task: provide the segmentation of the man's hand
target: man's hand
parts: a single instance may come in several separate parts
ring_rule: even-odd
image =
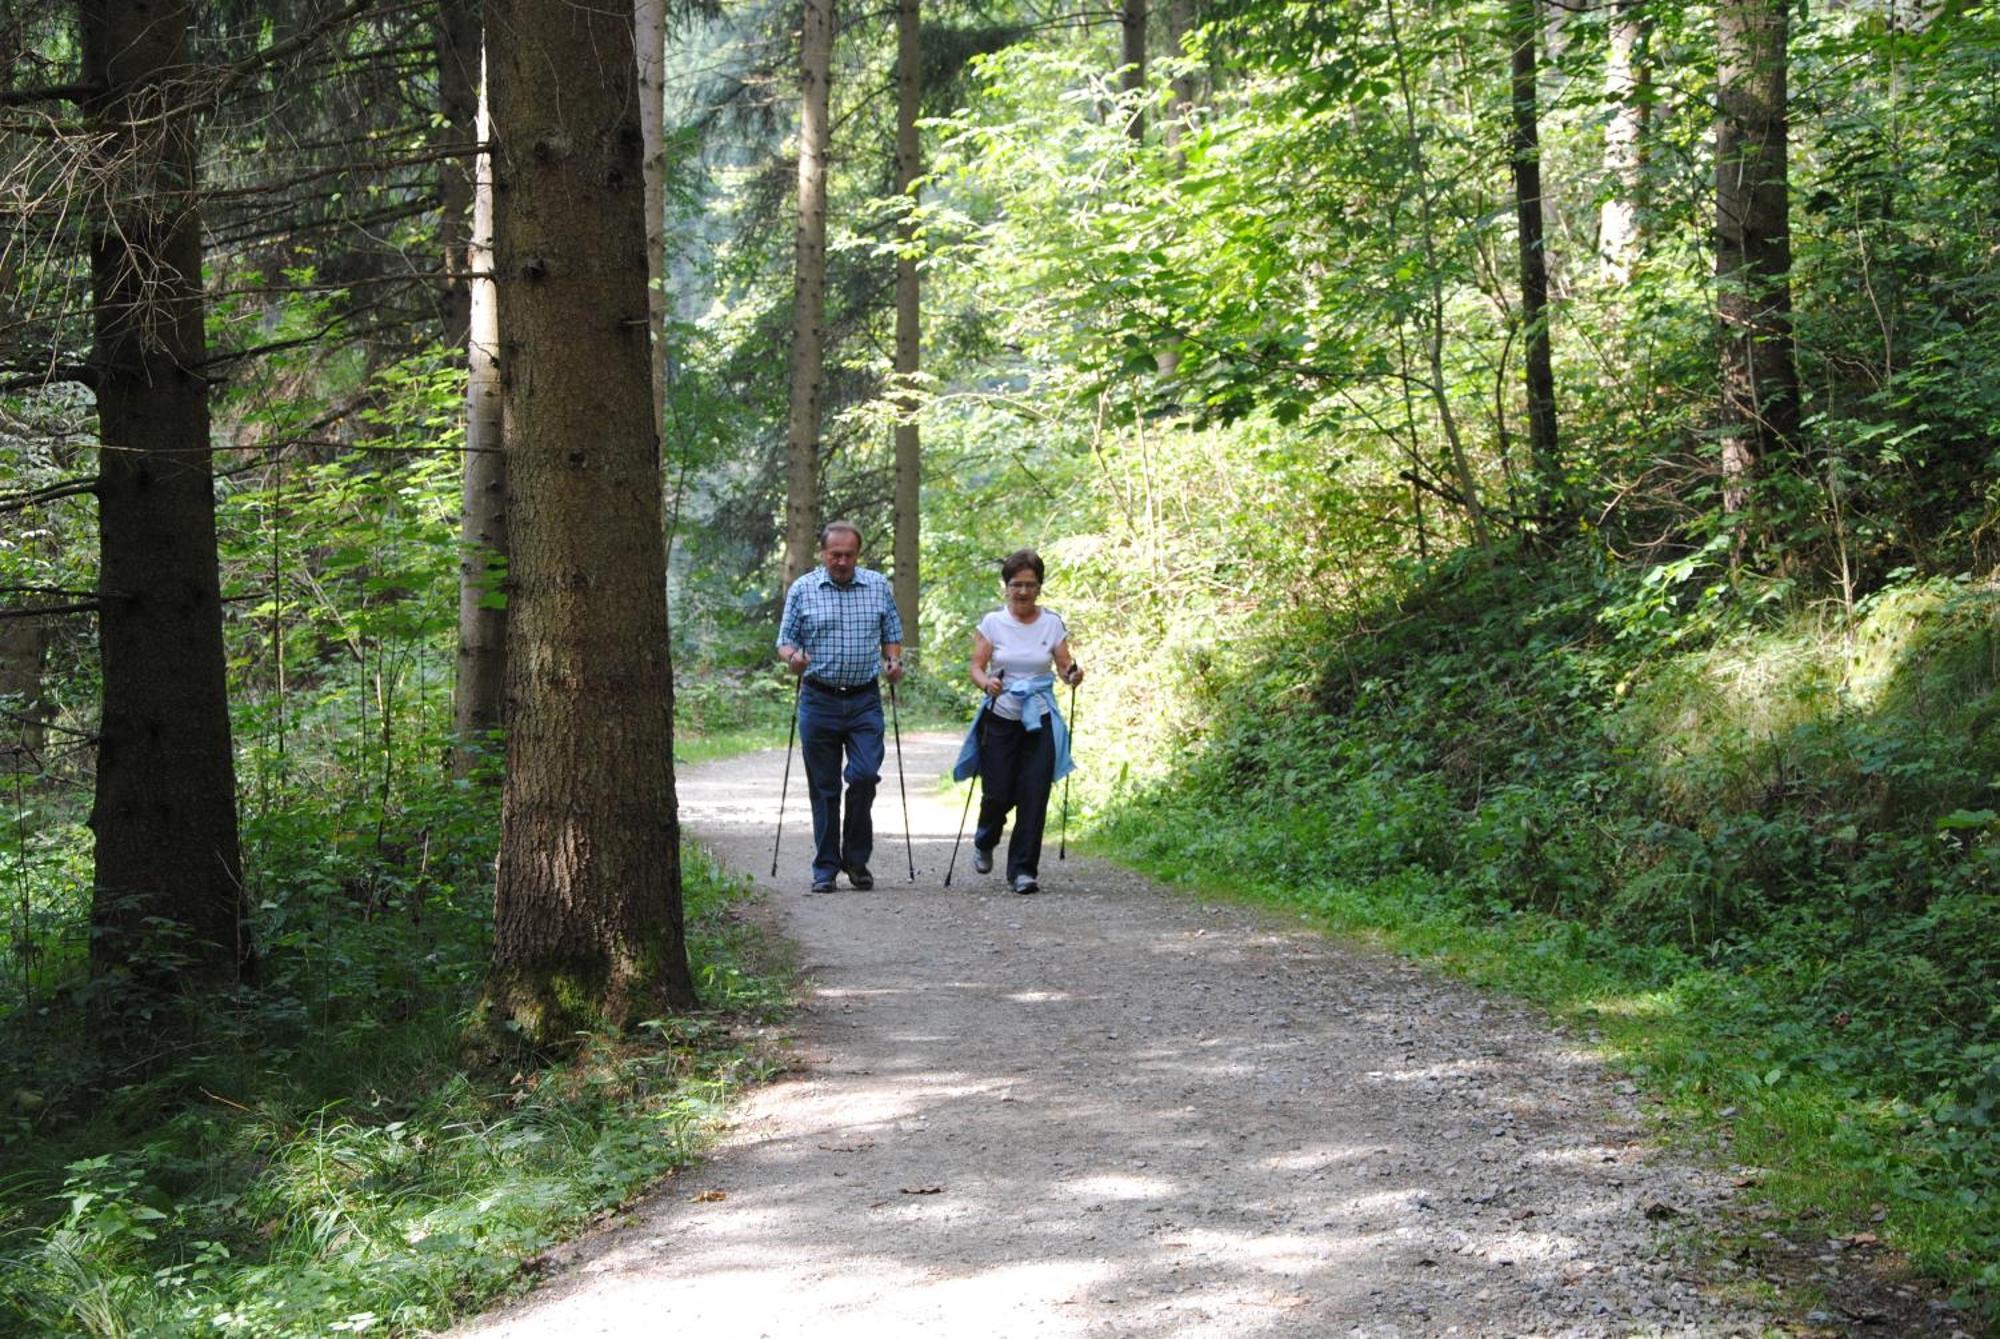
[[[790,648],[784,655],[783,659],[790,671],[796,675],[802,674],[811,661],[810,655],[802,648]]]
[[[891,657],[886,660],[884,674],[891,684],[898,684],[904,676],[904,666],[900,657]]]

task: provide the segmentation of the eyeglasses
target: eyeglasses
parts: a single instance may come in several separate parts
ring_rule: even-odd
[[[1007,584],[1007,590],[1027,593],[1031,593],[1041,589],[1041,582],[1011,582]]]

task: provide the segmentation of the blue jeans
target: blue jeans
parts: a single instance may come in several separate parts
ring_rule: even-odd
[[[811,873],[814,883],[832,882],[843,868],[864,868],[872,855],[873,835],[871,812],[884,756],[884,719],[879,689],[871,688],[843,697],[817,689],[809,679],[800,692],[798,723],[806,781],[811,804],[815,850]],[[846,784],[846,816],[842,825],[842,782]]]

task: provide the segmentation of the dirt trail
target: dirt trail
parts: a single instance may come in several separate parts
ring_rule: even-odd
[[[537,1295],[455,1332],[467,1336],[695,1334],[713,1336],[1303,1336],[1759,1334],[1771,1322],[1696,1282],[1662,1235],[1709,1215],[1730,1192],[1723,1180],[1656,1153],[1632,1102],[1576,1042],[1534,1015],[1402,961],[1350,950],[1254,908],[1208,905],[1102,862],[1073,857],[1043,861],[1043,894],[1019,898],[959,858],[951,889],[941,887],[960,810],[936,789],[957,740],[933,735],[903,739],[918,880],[909,882],[893,771],[879,800],[875,892],[806,895],[809,821],[796,769],[771,911],[798,945],[810,982],[795,1026],[799,1072],[747,1097],[713,1157],[635,1208],[625,1225],[580,1243]],[[774,751],[687,770],[680,780],[686,826],[728,865],[767,884],[782,755]]]

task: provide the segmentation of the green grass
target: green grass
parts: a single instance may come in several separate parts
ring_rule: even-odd
[[[413,1333],[445,1324],[518,1283],[523,1262],[696,1155],[731,1095],[773,1067],[758,1030],[787,1006],[791,968],[731,908],[746,892],[690,850],[685,861],[689,941],[703,1011],[646,1024],[635,1037],[583,1039],[576,1053],[544,1067],[467,1069],[460,1042],[483,959],[485,902],[431,897],[429,977],[391,969],[412,951],[413,926],[392,912],[392,927],[337,913],[332,933],[305,944],[273,942],[272,983],[207,1013],[196,1045],[141,1057],[132,1077],[108,1068],[88,1074],[55,1009],[39,1026],[15,1017],[6,1045],[44,1065],[46,1096],[29,1115],[16,1104],[0,1132],[10,1171],[0,1182],[0,1332],[107,1335]],[[311,988],[312,956],[343,961],[343,990],[328,1000]]]

